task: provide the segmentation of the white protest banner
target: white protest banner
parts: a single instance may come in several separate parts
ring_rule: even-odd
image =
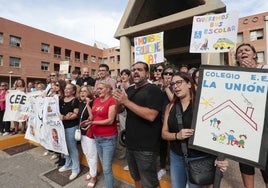
[[[40,143],[45,147],[50,150],[68,155],[68,152],[65,137],[65,132],[63,124],[61,120],[60,121],[59,102],[58,96],[53,96],[55,97],[47,97],[45,98],[43,114],[43,125],[45,130],[42,132],[46,133],[46,135],[45,139],[41,140]]]
[[[195,110],[193,116],[192,128],[195,129],[194,137],[190,138],[190,142],[189,146],[216,155],[217,153],[222,154],[237,161],[263,168],[265,166],[267,146],[268,145],[267,136],[268,128],[264,128],[267,122],[266,116],[267,112],[268,70],[262,69],[253,69],[237,67],[215,66],[208,66],[202,65],[200,69],[198,89],[195,104]]]
[[[60,67],[59,74],[68,74],[69,70],[69,61],[61,61],[60,63]]]
[[[28,116],[28,109],[26,103],[27,97],[26,93],[23,92],[19,90],[8,90],[8,92],[6,96],[6,108],[4,116],[3,121],[13,121],[22,122],[27,120]]]
[[[192,33],[191,37],[190,50],[191,53],[206,53],[211,52],[209,53],[227,52],[231,49],[235,49],[236,44],[237,40],[238,22],[238,12],[229,12],[227,13],[215,14],[211,14],[203,16],[194,16],[193,19]]]
[[[40,143],[40,139],[42,134],[41,130],[43,123],[43,113],[44,99],[42,96],[42,92],[38,91],[33,92],[27,93],[27,102],[26,102],[28,110],[28,114],[27,129],[25,134],[25,138],[33,141],[37,143]]]
[[[51,97],[33,96],[28,96],[27,101],[29,112],[28,124],[25,136],[26,139],[31,140],[35,142],[40,144],[47,149],[50,150],[68,155],[68,152],[65,137],[65,131],[62,122],[59,118],[60,113],[59,112],[59,105],[58,96]],[[32,95],[32,93],[28,93],[27,95]]]
[[[160,63],[164,62],[164,55],[163,36],[163,32],[159,32],[161,33],[157,33],[144,36],[136,37],[134,39],[134,46],[135,58],[135,62],[142,61],[147,63],[148,64],[153,64]]]

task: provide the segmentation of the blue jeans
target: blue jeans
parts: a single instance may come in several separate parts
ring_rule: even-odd
[[[190,182],[189,181],[187,168],[185,164],[184,156],[177,155],[175,152],[171,151],[170,152],[170,167],[171,179],[171,183],[173,188],[185,188],[187,183],[189,188],[204,188],[205,186],[193,184]],[[196,159],[201,157],[197,157],[195,158],[188,158],[188,162],[189,161]]]
[[[65,135],[67,147],[69,154],[69,155],[64,156],[66,157],[66,161],[64,166],[67,168],[71,167],[72,169],[72,173],[79,173],[80,171],[79,155],[77,147],[77,142],[74,137],[75,133],[75,130],[79,127],[77,126],[73,126],[75,127],[67,128],[65,130]]]
[[[98,155],[102,165],[104,176],[106,188],[113,188],[114,182],[114,178],[112,168],[112,162],[115,152],[117,139],[117,135],[113,135],[115,136],[105,137],[95,137],[95,139]]]

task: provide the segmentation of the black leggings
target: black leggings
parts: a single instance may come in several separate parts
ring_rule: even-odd
[[[239,163],[240,171],[242,173],[248,175],[254,175],[255,173],[255,168],[251,166],[241,163]],[[266,163],[266,166],[264,170],[261,170],[261,172],[263,179],[266,184],[268,184],[268,160]]]

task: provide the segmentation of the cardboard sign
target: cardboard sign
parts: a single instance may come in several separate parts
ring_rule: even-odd
[[[267,128],[265,129],[267,123],[267,119],[265,115],[267,112],[267,100],[268,70],[262,69],[253,69],[238,67],[208,66],[202,65],[200,71],[199,82],[195,105],[192,127],[195,131],[194,136],[190,138],[190,142],[189,147],[204,151],[213,154],[223,154],[235,160],[262,168],[264,168],[266,163],[267,141]]]
[[[152,34],[144,36],[136,37],[134,39],[134,46],[135,58],[135,62],[142,61],[147,63],[148,64],[153,64],[160,63],[164,62],[164,55],[163,36],[163,32],[159,32],[161,33]]]
[[[227,12],[229,13],[215,14],[213,15],[211,14],[203,16],[195,16],[193,19],[193,23],[191,39],[190,50],[191,53],[206,53],[211,52],[209,53],[227,52],[231,49],[235,49],[237,40],[238,22],[238,12]]]

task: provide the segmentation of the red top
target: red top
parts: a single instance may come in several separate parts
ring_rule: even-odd
[[[93,121],[103,120],[108,119],[108,117],[109,107],[116,104],[116,103],[115,99],[111,96],[106,101],[102,102],[101,103],[100,98],[96,98],[93,103],[92,110],[93,117]],[[114,119],[114,122],[110,125],[97,125],[93,124],[91,129],[95,137],[96,136],[100,136],[105,137],[112,136],[117,134],[117,126],[116,119]]]

